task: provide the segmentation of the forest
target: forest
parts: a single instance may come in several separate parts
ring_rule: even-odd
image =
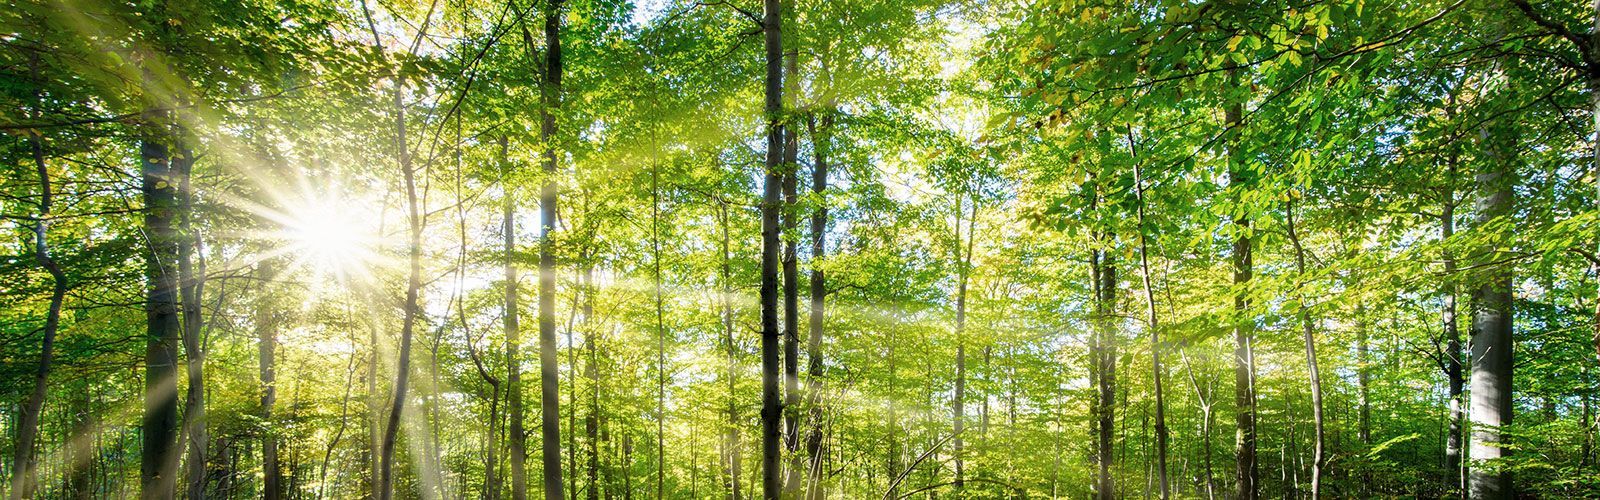
[[[7,498],[278,499],[920,499],[1597,498],[1600,487],[1600,0],[13,0],[0,11],[0,409],[0,494]]]

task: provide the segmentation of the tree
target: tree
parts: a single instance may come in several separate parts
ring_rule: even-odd
[[[779,498],[782,486],[779,443],[780,420],[782,411],[778,382],[780,367],[780,334],[778,318],[779,223],[782,171],[784,125],[782,97],[783,70],[782,66],[781,4],[779,0],[763,0],[764,14],[761,22],[765,51],[765,73],[764,94],[767,136],[764,169],[763,194],[761,205],[762,230],[760,288],[760,316],[763,393],[761,410],[762,426],[762,497],[771,500]]]

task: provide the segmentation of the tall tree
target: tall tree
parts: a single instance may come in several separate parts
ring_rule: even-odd
[[[175,224],[181,208],[177,191],[180,181],[169,152],[172,125],[170,112],[153,111],[145,113],[140,147],[143,198],[145,210],[144,223],[149,240],[149,254],[146,260],[147,291],[146,300],[145,403],[142,427],[141,472],[142,496],[148,500],[176,497],[178,410],[176,370],[181,327],[179,312],[178,281],[176,263],[180,238]]]
[[[559,362],[555,328],[555,262],[553,233],[556,228],[558,187],[557,113],[561,105],[562,52],[561,39],[563,0],[547,0],[544,10],[544,65],[540,89],[542,104],[540,133],[544,156],[543,170],[544,178],[540,193],[541,228],[540,235],[539,317],[541,384],[541,425],[545,500],[564,500],[561,469]]]
[[[1130,129],[1128,136],[1130,152],[1133,158],[1134,188],[1137,204],[1136,211],[1139,235],[1141,269],[1147,313],[1147,325],[1149,332],[1152,368],[1152,386],[1155,398],[1154,427],[1156,446],[1156,462],[1159,497],[1165,499],[1169,497],[1170,486],[1167,467],[1168,437],[1164,389],[1163,385],[1164,369],[1162,362],[1162,345],[1149,259],[1148,223],[1146,217],[1147,200],[1141,166],[1134,135]]]
[[[406,80],[395,67],[391,80],[390,104],[393,123],[393,154],[402,178],[406,201],[407,247],[407,281],[402,309],[402,323],[391,403],[381,441],[379,475],[376,494],[380,500],[393,499],[395,449],[404,409],[407,405],[413,334],[420,313],[419,300],[422,284],[422,242],[425,216],[418,190],[417,174],[407,137],[405,92]],[[372,13],[364,0],[361,5],[373,40],[373,46],[381,51],[383,41]],[[426,34],[426,30],[421,30],[411,45],[412,53]]]
[[[763,194],[761,206],[762,228],[760,287],[760,320],[763,392],[761,413],[762,423],[762,496],[768,500],[775,500],[781,497],[782,481],[779,439],[781,422],[782,404],[779,384],[781,349],[778,308],[780,253],[779,217],[781,209],[782,171],[784,126],[783,111],[783,53],[781,29],[782,10],[780,0],[764,0],[761,25],[764,37],[765,60],[764,109],[766,124],[766,148],[764,166]]]
[[[1326,460],[1324,448],[1324,423],[1323,396],[1316,347],[1315,331],[1310,309],[1310,298],[1302,290],[1298,295],[1299,311],[1312,405],[1313,429],[1313,456],[1311,468],[1311,496],[1313,500],[1320,498],[1322,481]],[[1300,281],[1295,288],[1303,290],[1307,280],[1306,252],[1295,224],[1295,214],[1293,197],[1298,194],[1291,193],[1285,207],[1286,232],[1294,248],[1296,270]]]
[[[522,358],[520,328],[520,292],[516,253],[515,199],[511,188],[507,185],[503,188],[502,227],[503,238],[502,257],[504,270],[503,329],[506,341],[506,355],[507,376],[506,380],[507,408],[509,415],[508,438],[513,498],[522,499],[526,497],[526,436],[521,371]],[[505,163],[503,167],[503,178],[510,173],[510,163]],[[507,138],[500,137],[502,151],[506,149]]]
[[[1504,428],[1512,422],[1513,400],[1513,273],[1509,266],[1497,263],[1505,249],[1498,241],[1500,235],[1493,235],[1491,241],[1477,250],[1476,260],[1490,269],[1472,292],[1472,336],[1470,344],[1470,381],[1472,438],[1469,449],[1472,462],[1467,493],[1471,498],[1481,500],[1508,499],[1515,495],[1511,474],[1500,464],[1483,463],[1507,457],[1507,449],[1502,443],[1511,436]],[[1485,150],[1485,158],[1476,175],[1477,189],[1476,207],[1478,228],[1494,232],[1493,224],[1502,222],[1512,215],[1516,181],[1517,139],[1509,124],[1496,120],[1482,126],[1479,146]]]
[[[49,239],[49,228],[53,221],[54,196],[41,133],[33,133],[28,138],[28,146],[39,181],[40,193],[37,217],[32,229],[34,257],[37,264],[50,274],[52,282],[50,300],[40,343],[39,357],[34,369],[32,389],[17,420],[17,435],[12,463],[10,499],[31,498],[37,485],[33,451],[39,428],[39,420],[48,392],[48,381],[55,355],[55,343],[68,284],[66,274],[52,255]]]
[[[258,355],[258,381],[260,386],[259,417],[267,429],[262,434],[261,446],[263,487],[262,496],[265,500],[280,500],[283,491],[282,474],[278,451],[279,439],[272,424],[273,418],[273,408],[276,403],[276,341],[278,322],[276,304],[264,295],[258,300],[255,321]],[[267,260],[259,264],[256,271],[263,283],[271,283],[278,273],[275,261]]]
[[[823,410],[821,402],[823,388],[824,362],[822,347],[825,315],[824,304],[827,292],[825,275],[822,267],[825,256],[828,215],[827,199],[829,138],[833,121],[832,106],[823,110],[820,120],[811,114],[807,120],[813,149],[812,190],[815,206],[812,211],[810,231],[811,239],[811,260],[808,356],[807,405],[810,409],[809,419],[811,423],[807,440],[806,456],[809,457],[807,500],[822,500],[826,495],[820,483],[823,459]]]
[[[1256,451],[1256,392],[1254,340],[1254,319],[1249,316],[1250,301],[1249,288],[1253,273],[1253,251],[1251,220],[1245,207],[1237,207],[1232,225],[1233,236],[1232,253],[1233,285],[1238,289],[1234,292],[1233,319],[1236,425],[1236,480],[1239,500],[1253,500],[1259,496],[1259,473]],[[1230,189],[1236,192],[1235,199],[1243,199],[1254,183],[1252,171],[1238,136],[1243,126],[1243,104],[1234,101],[1225,108],[1225,125],[1230,132],[1228,177]],[[1238,71],[1233,71],[1229,79],[1237,85],[1239,81]]]

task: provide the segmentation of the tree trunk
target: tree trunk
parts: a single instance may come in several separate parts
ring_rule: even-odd
[[[526,467],[527,451],[521,368],[522,363],[520,329],[520,295],[516,253],[515,199],[509,186],[503,186],[504,193],[502,219],[504,276],[505,282],[503,329],[506,340],[506,362],[507,368],[506,387],[507,409],[509,414],[508,433],[509,456],[513,499],[522,500],[526,498]],[[502,153],[506,148],[506,138],[500,138]],[[507,176],[511,168],[508,164],[503,167]]]
[[[145,405],[142,425],[141,480],[143,498],[151,500],[176,497],[178,410],[176,370],[180,330],[178,286],[176,263],[180,241],[174,223],[182,207],[178,199],[179,171],[174,168],[168,150],[168,143],[171,137],[169,112],[146,112],[141,147],[142,193],[145,205],[144,224],[151,252],[146,261],[146,274],[148,281],[146,306]]]
[[[255,327],[258,340],[260,397],[260,407],[259,417],[264,428],[262,434],[263,500],[279,500],[282,496],[282,472],[279,465],[277,434],[272,423],[272,413],[276,398],[275,367],[275,336],[277,325],[277,312],[263,288],[262,296],[257,305]],[[270,283],[275,279],[277,272],[274,261],[268,260],[261,263],[258,271],[262,284]]]
[[[729,219],[726,203],[719,200],[719,212],[721,235],[721,295],[720,299],[721,307],[724,345],[726,352],[726,376],[727,394],[726,409],[725,464],[729,481],[729,500],[742,500],[740,487],[741,451],[736,384],[738,369],[736,359],[736,346],[734,336],[734,322]]]
[[[392,99],[395,139],[393,147],[402,176],[407,200],[408,248],[408,277],[404,302],[401,335],[395,374],[395,383],[391,405],[382,439],[379,473],[379,500],[388,500],[393,497],[393,473],[394,451],[406,401],[410,375],[411,344],[419,310],[419,295],[423,280],[421,276],[423,213],[417,191],[416,175],[409,149],[406,131],[404,93],[404,79],[397,76],[393,79]],[[376,44],[381,40],[375,26],[368,20]]]
[[[1464,415],[1464,387],[1461,339],[1457,319],[1457,304],[1456,261],[1450,250],[1446,248],[1442,259],[1445,278],[1441,318],[1446,347],[1445,358],[1448,389],[1448,431],[1445,451],[1446,491],[1464,492],[1462,468]],[[1455,205],[1453,188],[1455,167],[1453,161],[1449,168],[1451,189],[1447,189],[1447,198],[1441,214],[1441,240],[1447,243],[1454,233],[1454,211]],[[1364,435],[1364,442],[1370,445],[1370,436]],[[1366,382],[1363,378],[1363,391]]]
[[[761,316],[763,393],[762,404],[762,467],[763,499],[778,500],[782,487],[779,436],[782,405],[778,382],[780,367],[780,334],[778,318],[779,218],[781,199],[783,140],[782,69],[781,0],[764,0],[763,30],[765,55],[764,108],[767,121],[767,131],[762,206],[762,247],[760,297]]]
[[[824,260],[828,211],[825,197],[828,181],[828,138],[826,134],[830,133],[833,120],[830,109],[824,111],[819,128],[814,118],[810,119],[813,153],[812,189],[817,205],[812,214],[810,232],[812,236],[809,317],[807,405],[810,409],[809,419],[811,423],[807,439],[806,454],[810,459],[806,500],[821,500],[826,495],[821,485],[823,450],[822,422],[824,415],[821,405],[823,372],[822,339],[825,315],[824,302],[827,291],[824,272],[822,266]]]
[[[589,410],[584,423],[588,449],[586,471],[587,493],[585,497],[589,500],[597,500],[599,493],[599,405],[598,352],[599,330],[594,321],[594,304],[593,265],[587,260],[587,254],[583,262],[584,268],[580,279],[585,295],[583,307],[586,360],[584,378],[589,382]]]
[[[664,445],[665,436],[666,402],[667,342],[664,321],[664,305],[662,291],[662,281],[660,239],[659,163],[651,162],[651,236],[654,304],[655,308],[655,331],[657,339],[657,405],[655,418],[656,422],[656,472],[655,476],[656,498],[665,498],[664,489],[666,461],[667,456]]]
[[[1253,318],[1246,317],[1250,305],[1246,285],[1251,281],[1253,273],[1251,221],[1248,215],[1239,215],[1233,223],[1236,232],[1232,251],[1233,283],[1239,290],[1234,298],[1233,334],[1235,342],[1234,360],[1235,370],[1236,446],[1236,477],[1238,490],[1237,497],[1241,500],[1255,500],[1259,495],[1259,472],[1256,449],[1256,410]],[[1253,184],[1253,175],[1247,171],[1237,135],[1242,124],[1242,105],[1236,103],[1228,106],[1225,112],[1225,121],[1233,136],[1230,142],[1229,188],[1240,191],[1247,189]]]
[[[1156,465],[1159,484],[1159,496],[1164,500],[1169,497],[1170,487],[1167,466],[1168,444],[1168,430],[1166,424],[1161,350],[1160,329],[1150,272],[1148,242],[1145,212],[1147,207],[1142,180],[1142,173],[1137,157],[1133,165],[1135,194],[1138,202],[1137,209],[1140,243],[1140,260],[1147,310],[1147,324],[1149,328],[1153,381],[1155,400],[1154,428],[1156,445]],[[1129,136],[1130,148],[1136,158],[1137,153],[1133,143],[1134,139],[1130,130]]]
[[[955,477],[954,486],[958,491],[964,488],[965,472],[963,451],[964,445],[963,441],[966,380],[965,324],[967,291],[972,242],[974,238],[973,231],[977,211],[974,199],[965,249],[963,249],[960,227],[963,213],[962,198],[957,196],[955,225],[956,261],[958,276],[956,306],[956,338],[957,342],[956,377],[953,404],[953,446],[955,469]]]
[[[541,141],[545,149],[543,170],[545,177],[540,196],[541,226],[540,250],[539,303],[542,455],[545,500],[564,500],[563,479],[561,472],[560,408],[557,348],[555,330],[555,260],[552,233],[555,229],[558,191],[557,177],[558,149],[556,145],[557,121],[555,114],[561,105],[562,51],[560,40],[563,0],[548,0],[544,12],[545,64],[541,92]]]
[[[798,300],[797,237],[799,218],[798,205],[798,128],[785,127],[782,173],[783,208],[782,213],[783,246],[781,260],[784,333],[784,393],[785,449],[790,459],[784,488],[785,496],[792,498],[798,496],[801,485],[802,457],[798,454],[800,394],[798,360]],[[788,109],[795,109],[797,82],[797,54],[791,50],[785,56],[785,97],[789,100]]]
[[[30,135],[28,140],[40,183],[41,194],[38,221],[34,228],[35,261],[52,276],[52,291],[42,338],[39,358],[34,371],[33,387],[17,421],[17,437],[12,464],[10,498],[17,499],[32,497],[37,483],[32,454],[39,427],[40,416],[47,396],[49,374],[52,369],[55,342],[67,286],[66,275],[51,255],[48,237],[49,227],[53,220],[53,195],[41,137],[37,132]]]
[[[1512,422],[1513,320],[1512,270],[1504,265],[1492,267],[1472,292],[1471,389],[1472,442],[1469,449],[1474,466],[1469,477],[1469,495],[1475,499],[1511,498],[1514,494],[1511,474],[1502,470],[1486,470],[1481,461],[1501,459],[1506,456],[1506,449],[1499,444],[1510,435],[1502,434],[1502,427]],[[1505,124],[1495,124],[1484,127],[1482,139],[1490,157],[1476,177],[1479,193],[1477,202],[1478,224],[1483,227],[1496,219],[1511,216],[1515,181],[1514,149],[1517,141]],[[1492,243],[1479,250],[1477,257],[1480,263],[1489,264],[1501,257],[1502,245]]]
[[[1090,256],[1091,286],[1094,296],[1093,340],[1091,345],[1095,379],[1093,383],[1096,393],[1093,403],[1094,423],[1096,442],[1094,457],[1096,464],[1095,498],[1102,500],[1117,499],[1115,483],[1111,470],[1114,459],[1116,390],[1117,337],[1113,323],[1117,282],[1114,255],[1105,249],[1094,249]],[[1091,207],[1098,205],[1099,192],[1093,192],[1091,196]],[[1103,238],[1103,234],[1096,235]]]
[[[1313,458],[1311,473],[1311,500],[1320,500],[1322,474],[1325,466],[1323,398],[1316,350],[1314,324],[1310,315],[1309,297],[1302,293],[1299,297],[1301,301],[1299,313],[1301,323],[1305,354],[1307,361],[1314,427]],[[1295,250],[1295,260],[1297,272],[1302,280],[1306,279],[1305,251],[1302,245],[1294,223],[1294,205],[1292,199],[1286,203],[1287,232]],[[1302,282],[1297,287],[1302,287],[1306,284]]]
[[[185,354],[187,385],[183,425],[187,443],[187,497],[192,500],[204,500],[207,474],[207,448],[209,440],[206,419],[206,396],[204,380],[204,355],[201,337],[203,322],[201,303],[205,278],[203,252],[196,269],[195,254],[203,251],[201,236],[194,227],[194,201],[191,181],[194,156],[185,140],[179,139],[178,144],[179,153],[173,160],[173,168],[179,171],[180,178],[179,201],[181,205],[179,256],[180,299],[183,312],[182,342]]]

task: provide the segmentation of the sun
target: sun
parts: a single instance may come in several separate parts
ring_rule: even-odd
[[[290,211],[282,229],[288,247],[286,253],[292,259],[320,273],[344,277],[364,271],[365,266],[371,262],[373,254],[361,223],[355,216],[351,207],[342,207],[332,203],[312,203]]]

